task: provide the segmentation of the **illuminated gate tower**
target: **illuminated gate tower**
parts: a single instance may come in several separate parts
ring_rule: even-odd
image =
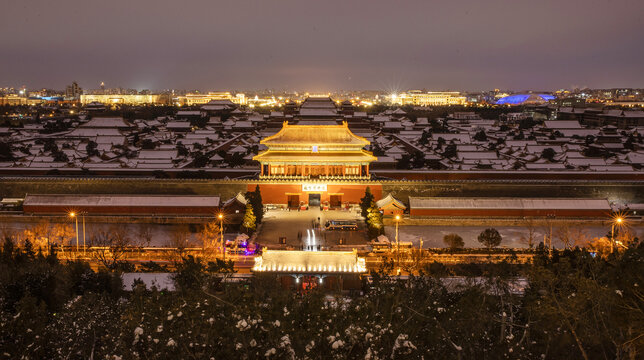
[[[299,201],[306,202],[307,198],[299,199],[302,192],[309,193],[308,204],[319,205],[320,201],[329,201],[331,206],[338,206],[342,196],[333,193],[332,183],[352,183],[356,185],[343,188],[355,192],[361,189],[363,195],[365,186],[354,183],[370,180],[369,164],[378,159],[363,148],[371,143],[367,140],[352,133],[345,121],[340,125],[290,125],[285,121],[282,128],[277,134],[264,138],[260,143],[265,145],[269,148],[253,158],[261,163],[260,180],[275,180],[274,184],[291,184],[291,186],[273,186],[265,190],[281,193],[281,198],[265,198],[267,192],[261,191],[265,203],[287,203],[291,207],[299,205]],[[354,202],[356,196],[352,195],[343,200]],[[298,189],[294,182],[300,183],[301,188]]]

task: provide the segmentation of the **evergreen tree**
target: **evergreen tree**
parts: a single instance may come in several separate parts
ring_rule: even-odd
[[[374,200],[374,196],[371,192],[370,187],[366,187],[365,191],[365,195],[360,201],[361,214],[363,218],[367,219],[368,211],[369,208]]]
[[[547,148],[543,149],[541,154],[541,158],[545,159],[551,162],[555,161],[554,160],[554,157],[556,154],[555,150],[551,148]]]
[[[376,204],[373,200],[367,210],[367,214],[366,221],[368,228],[369,237],[374,238],[384,233],[383,216]]]
[[[444,152],[441,154],[445,157],[448,158],[452,158],[457,156],[457,148],[456,144],[452,141],[449,145],[446,146]]]
[[[246,212],[242,223],[242,227],[246,232],[250,234],[251,233],[256,229],[256,218],[253,212],[253,208],[251,204],[249,202],[246,207]]]
[[[482,129],[475,134],[473,138],[478,141],[483,141],[481,142],[487,141],[487,136],[484,130]]]
[[[409,154],[403,154],[396,164],[396,168],[399,169],[406,170],[411,168],[411,155]]]
[[[431,131],[423,131],[419,140],[419,144],[423,145],[427,145],[428,144],[431,137]]]
[[[254,214],[256,218],[257,223],[261,223],[263,218],[264,214],[263,202],[259,185],[256,185],[255,191],[251,192],[247,192],[246,197],[248,202],[249,200],[252,206]]]
[[[2,256],[1,258],[4,263],[10,263],[13,261],[14,251],[14,243],[11,237],[7,236],[4,241],[2,249]]]
[[[458,234],[453,233],[449,234],[448,234],[443,237],[443,241],[448,247],[452,249],[463,248],[464,246],[464,242],[462,238]]]
[[[478,241],[489,249],[496,246],[500,245],[502,238],[498,231],[493,228],[489,228],[481,232],[478,237]]]
[[[35,257],[35,253],[34,251],[32,242],[28,239],[25,240],[24,249],[24,253],[29,259],[33,259]]]

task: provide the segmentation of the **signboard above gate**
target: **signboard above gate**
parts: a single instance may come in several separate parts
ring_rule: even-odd
[[[327,190],[327,185],[325,184],[302,184],[302,191],[305,192],[326,192]]]

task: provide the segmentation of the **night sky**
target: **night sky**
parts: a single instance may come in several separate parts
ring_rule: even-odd
[[[552,90],[575,87],[644,87],[644,0],[548,0],[532,1],[516,0],[318,1],[214,1],[106,0],[100,1],[30,0],[25,1],[3,1],[0,10],[0,86],[16,86],[62,88],[76,79],[83,88],[97,88],[102,80],[109,87],[128,87],[142,89],[252,90],[265,88],[315,91],[346,89],[367,89],[393,91],[415,88],[433,90],[484,90],[496,88],[518,90]]]

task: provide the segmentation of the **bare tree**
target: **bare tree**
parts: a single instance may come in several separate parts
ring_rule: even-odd
[[[138,225],[137,238],[137,239],[136,243],[140,246],[142,246],[149,247],[153,237],[152,225],[148,223],[142,223]]]
[[[633,245],[638,237],[637,236],[637,232],[632,228],[628,226],[622,226],[622,227],[617,234],[615,241],[617,246],[621,248],[627,248]]]
[[[570,232],[569,232],[571,240],[572,240],[572,245],[576,247],[584,247],[590,240],[591,239],[589,234],[588,234],[586,229],[580,226],[575,226],[570,228]]]
[[[570,231],[570,227],[568,224],[564,224],[564,225],[557,227],[553,230],[553,237],[555,237],[560,241],[563,243],[565,248],[568,249],[572,247],[571,244],[572,243]]]
[[[48,245],[52,242],[55,234],[55,230],[53,226],[46,219],[28,227],[23,231],[24,239],[29,239],[35,249],[47,249]],[[19,246],[22,246],[22,243],[19,243]]]
[[[174,225],[170,233],[169,246],[179,249],[183,249],[187,246],[190,239],[190,228],[186,225]]]
[[[527,231],[527,234],[521,236],[521,241],[527,245],[529,249],[534,248],[534,244],[536,236],[536,223],[534,218],[528,217],[524,217],[523,222],[524,226]]]
[[[168,255],[171,260],[176,262],[182,260],[184,253],[184,251],[188,244],[190,237],[190,230],[188,225],[174,225],[170,232],[170,237],[167,246],[171,249]]]
[[[203,227],[197,236],[200,241],[202,245],[203,251],[203,256],[208,257],[216,255],[218,249],[221,245],[220,226],[216,221],[212,221],[203,225]]]
[[[553,236],[555,237],[564,244],[565,248],[569,249],[578,246],[584,246],[589,242],[590,238],[586,231],[583,227],[568,225],[570,224],[565,224],[558,227],[553,230]]]
[[[93,256],[108,269],[115,270],[125,257],[126,252],[132,241],[126,229],[120,226],[110,226],[108,229],[102,228],[94,233],[91,238],[91,242],[93,246],[92,251]]]

